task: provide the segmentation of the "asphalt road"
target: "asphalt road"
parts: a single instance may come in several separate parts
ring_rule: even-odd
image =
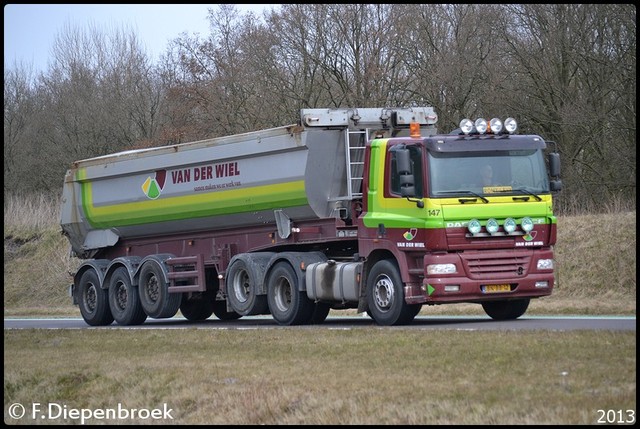
[[[247,316],[231,321],[222,321],[213,316],[205,321],[195,323],[180,317],[168,319],[147,319],[144,324],[135,326],[121,326],[115,323],[101,327],[92,327],[86,324],[82,318],[4,318],[4,329],[175,329],[199,328],[204,329],[348,329],[368,327],[381,329],[464,330],[494,331],[519,330],[542,330],[557,331],[592,330],[636,331],[636,316],[523,316],[517,320],[505,321],[495,321],[486,316],[417,316],[410,325],[387,327],[377,326],[370,317],[366,316],[329,316],[322,325],[280,326],[269,316]]]

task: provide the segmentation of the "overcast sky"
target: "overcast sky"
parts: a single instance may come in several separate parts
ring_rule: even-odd
[[[111,29],[132,29],[154,61],[166,50],[169,41],[184,32],[191,34],[198,33],[202,36],[209,34],[207,15],[208,8],[216,8],[216,4],[178,4],[174,5],[160,4],[152,5],[126,4],[4,4],[4,69],[12,68],[15,63],[23,63],[28,66],[32,65],[35,72],[46,71],[51,48],[56,37],[66,25],[87,29],[93,27],[102,29],[108,34]],[[241,12],[252,11],[260,17],[264,9],[271,9],[275,4],[262,5],[256,4],[235,4]]]

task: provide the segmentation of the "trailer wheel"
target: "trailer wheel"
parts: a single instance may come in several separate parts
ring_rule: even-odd
[[[174,316],[180,307],[182,295],[178,293],[168,293],[168,284],[164,279],[163,271],[159,265],[152,261],[146,261],[143,265],[140,271],[138,291],[142,307],[148,316],[154,318],[169,318]]]
[[[206,292],[194,294],[189,298],[183,297],[180,307],[180,311],[185,318],[191,321],[202,321],[208,319],[213,312],[214,301],[215,299],[215,293]]]
[[[288,262],[278,262],[273,268],[268,277],[268,302],[269,308],[274,319],[281,325],[297,325],[309,323],[313,315],[314,307],[314,302],[306,296],[306,292],[298,290],[298,279],[294,270]]]
[[[108,296],[108,292],[100,287],[100,282],[97,274],[93,269],[89,269],[84,272],[79,280],[76,299],[78,303],[81,314],[86,323],[92,326],[102,326],[111,324],[114,320],[109,307]]]
[[[108,291],[109,304],[110,310],[116,322],[121,325],[137,325],[141,324],[147,319],[147,315],[144,311],[141,305],[137,287],[133,286],[126,267],[119,267],[113,273],[110,279]]]
[[[213,312],[218,319],[223,320],[234,320],[238,319],[243,316],[233,311],[228,311],[227,308],[226,301],[214,301],[213,306]]]
[[[267,297],[264,295],[258,295],[258,280],[255,273],[244,259],[237,259],[229,268],[227,272],[226,293],[231,308],[237,313],[241,315],[245,315],[268,314],[268,308]]]
[[[516,319],[525,313],[530,303],[530,299],[521,299],[519,300],[491,301],[482,303],[482,306],[486,314],[495,320],[511,320]]]
[[[416,307],[409,305],[405,302],[404,295],[403,284],[396,264],[390,260],[381,260],[374,265],[368,276],[367,283],[367,293],[368,313],[377,324],[387,326],[405,324],[411,322],[417,314]]]

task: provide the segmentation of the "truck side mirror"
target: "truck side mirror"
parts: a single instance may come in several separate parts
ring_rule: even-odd
[[[415,178],[412,170],[410,152],[407,148],[397,149],[396,156],[397,168],[398,172],[401,196],[405,197],[408,200],[416,203],[419,208],[423,208],[425,203],[421,200],[411,200],[416,197]]]
[[[563,186],[562,182],[559,178],[560,174],[560,158],[559,153],[553,152],[548,154],[549,166],[549,172],[550,176],[555,179],[550,181],[550,190],[553,192],[557,192],[561,191]]]
[[[411,166],[410,153],[408,149],[400,149],[396,151],[397,168],[399,177],[401,194],[404,197],[415,197],[415,180]]]
[[[559,153],[555,152],[548,154],[549,166],[550,172],[550,176],[555,177],[561,176],[560,175],[560,158]]]

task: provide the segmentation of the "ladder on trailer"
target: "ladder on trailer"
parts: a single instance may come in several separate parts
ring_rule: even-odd
[[[364,159],[365,147],[369,134],[369,128],[362,130],[348,130],[345,134],[345,153],[347,169],[346,168],[347,178],[347,193],[346,198],[349,200],[362,197],[362,186],[364,175]]]

